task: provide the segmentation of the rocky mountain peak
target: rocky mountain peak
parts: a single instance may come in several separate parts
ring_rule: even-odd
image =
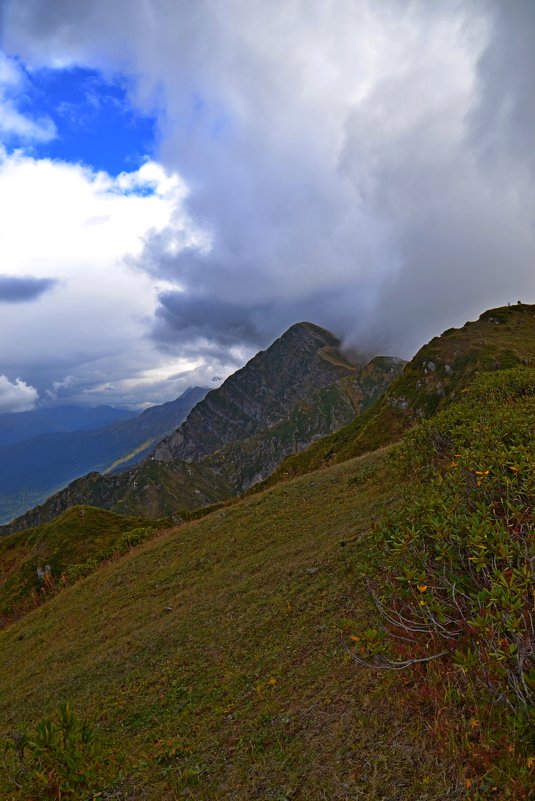
[[[212,391],[192,411],[185,422],[172,434],[164,439],[154,451],[153,458],[162,461],[182,460],[194,461],[231,443],[249,437],[281,420],[296,404],[314,392],[330,385],[340,378],[352,374],[357,367],[340,352],[341,343],[331,332],[309,322],[301,322],[292,326],[266,350],[258,353],[242,368],[228,378],[219,388]]]

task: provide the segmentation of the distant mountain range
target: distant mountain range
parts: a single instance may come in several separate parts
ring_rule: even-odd
[[[104,407],[93,409],[77,409],[70,407],[26,413],[23,421],[20,415],[3,415],[2,418],[13,417],[11,437],[42,429],[38,434],[0,447],[0,523],[6,522],[46,499],[52,493],[63,488],[74,479],[92,471],[106,472],[127,467],[142,459],[163,437],[174,429],[185,419],[195,404],[204,398],[209,389],[197,387],[188,389],[176,400],[136,413]],[[5,439],[9,439],[8,419],[0,419],[0,425]],[[63,426],[54,432],[49,432],[53,426]],[[60,409],[65,409],[64,417]]]
[[[80,502],[130,515],[154,518],[190,510],[234,496],[270,475],[287,455],[301,451],[317,439],[347,424],[379,398],[391,381],[400,374],[405,363],[398,358],[376,357],[367,364],[357,363],[343,352],[340,341],[331,333],[311,323],[303,322],[293,326],[265,351],[261,352],[194,407],[183,423],[170,435],[136,453],[136,459],[153,447],[151,455],[134,468],[106,475],[92,471],[3,529],[5,533],[44,523]],[[0,474],[0,487],[10,482],[7,469],[5,475]],[[89,448],[90,437],[80,444],[80,448]],[[133,461],[124,459],[120,466],[126,468]]]
[[[17,442],[21,442],[43,434],[80,431],[100,428],[124,420],[131,419],[139,415],[139,412],[131,411],[104,405],[92,408],[67,405],[46,408],[40,408],[30,411],[14,413],[0,413],[0,448]]]

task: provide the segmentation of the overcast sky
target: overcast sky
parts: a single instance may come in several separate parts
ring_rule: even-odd
[[[170,400],[192,383],[213,386],[295,322],[308,318],[366,351],[410,357],[430,337],[507,301],[535,302],[535,46],[535,3],[531,0],[380,0],[3,0],[0,43],[0,411],[27,409],[42,402],[113,403],[133,406]]]

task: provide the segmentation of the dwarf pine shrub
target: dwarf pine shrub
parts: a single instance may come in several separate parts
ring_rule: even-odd
[[[519,789],[530,768],[530,730],[535,722],[534,614],[535,510],[535,369],[519,367],[505,371],[481,374],[465,392],[462,400],[410,431],[396,453],[397,469],[412,480],[403,500],[387,518],[378,533],[379,543],[387,555],[387,570],[373,592],[393,645],[388,658],[374,650],[366,656],[362,639],[357,646],[365,658],[379,666],[404,667],[433,661],[434,678],[449,690],[448,701],[456,700],[472,721],[487,720],[494,744],[502,741],[511,761],[511,751],[521,755],[516,768],[516,788],[502,797],[524,797]]]
[[[69,799],[92,798],[98,779],[98,753],[93,729],[88,722],[78,719],[67,702],[58,708],[54,718],[41,720],[35,728],[7,738],[4,743],[3,756],[1,771],[4,788],[11,788],[12,798],[37,799]]]

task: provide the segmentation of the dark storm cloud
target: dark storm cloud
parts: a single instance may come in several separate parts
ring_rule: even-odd
[[[246,116],[247,138],[239,132],[222,136],[216,147],[203,130],[201,111],[194,140],[185,141],[180,132],[163,143],[167,158],[182,169],[178,150],[187,146],[187,169],[196,182],[188,205],[192,218],[205,224],[213,240],[209,253],[184,252],[169,258],[164,233],[147,242],[146,259],[155,275],[180,283],[178,315],[168,302],[159,307],[154,335],[169,345],[202,335],[214,341],[264,345],[297,319],[311,319],[332,329],[352,345],[408,355],[432,335],[475,316],[488,306],[534,297],[533,185],[525,170],[533,156],[533,53],[535,5],[515,0],[505,8],[501,3],[462,3],[448,9],[419,4],[386,3],[377,14],[382,32],[392,37],[392,69],[386,68],[360,102],[326,97],[323,109],[294,101],[308,80],[321,80],[321,75],[292,74],[292,65],[278,67],[289,80],[274,89],[260,60],[249,53],[254,79],[265,88],[261,121]],[[358,3],[348,3],[329,19],[333,35],[342,21],[355,24]],[[329,131],[329,119],[319,122],[326,108],[337,122]],[[410,43],[396,56],[396,37]],[[254,97],[247,95],[246,113],[258,105]],[[319,43],[326,33],[316,30]]]
[[[470,118],[470,128],[472,143],[487,159],[487,165],[511,167],[511,161],[522,164],[523,169],[535,170],[535,104],[533,100],[533,88],[535,80],[535,4],[530,0],[509,0],[505,2],[496,0],[493,4],[492,29],[491,38],[477,65],[478,98]]]
[[[367,127],[378,116],[377,109],[364,106],[348,119],[347,136],[342,161],[353,181],[367,190],[366,202],[376,216],[389,220],[400,268],[382,284],[377,305],[377,318],[349,329],[349,338],[372,341],[391,347],[401,341],[410,354],[425,340],[453,324],[458,325],[488,307],[518,300],[535,301],[534,228],[535,199],[534,178],[535,107],[532,91],[535,80],[535,5],[528,0],[514,0],[506,4],[499,2],[487,4],[489,37],[475,65],[472,90],[461,129],[452,138],[436,127],[440,120],[428,115],[411,127],[411,137],[383,138],[380,133],[373,140]],[[388,95],[394,87],[383,86],[384,97],[377,91],[372,102],[376,107],[395,107]],[[370,174],[362,164],[372,164]],[[442,120],[447,132],[448,118]]]
[[[186,292],[170,290],[160,293],[152,335],[157,341],[168,348],[180,342],[181,352],[190,356],[218,354],[222,361],[229,348],[243,346],[252,352],[267,346],[291,324],[302,319],[300,315],[304,306],[307,311],[307,319],[316,320],[323,318],[331,329],[341,332],[347,329],[354,320],[353,302],[342,304],[338,290],[324,291],[293,300],[284,298],[264,303],[239,305],[214,296],[192,295]]]
[[[252,319],[255,309],[243,308],[227,302],[221,302],[218,298],[200,297],[193,297],[177,291],[169,291],[159,294],[159,305],[156,312],[156,320],[154,334],[157,339],[177,341],[183,333],[187,339],[196,340],[205,339],[223,345],[229,345],[258,343],[260,340],[259,333]]]
[[[21,303],[33,301],[52,289],[58,284],[58,280],[51,278],[39,278],[28,276],[18,276],[0,275],[0,302],[13,303]]]
[[[484,308],[518,299],[535,300],[534,157],[534,80],[535,4],[529,0],[469,0],[452,3],[349,0],[319,0],[252,3],[236,0],[191,3],[147,0],[143,4],[46,0],[11,1],[7,41],[13,49],[40,64],[62,58],[106,70],[123,69],[136,76],[133,101],[162,111],[160,159],[183,176],[191,191],[186,203],[191,223],[206,235],[192,240],[180,214],[164,231],[148,236],[136,265],[167,286],[160,296],[151,333],[162,348],[202,358],[242,346],[242,353],[265,345],[292,323],[307,318],[338,332],[348,343],[407,356],[438,331],[477,316]]]

